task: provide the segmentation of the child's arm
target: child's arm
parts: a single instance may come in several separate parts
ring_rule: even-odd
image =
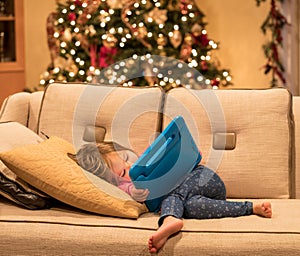
[[[144,202],[146,199],[149,193],[149,191],[144,189],[136,189],[133,183],[129,181],[123,181],[125,182],[121,182],[118,187],[125,192],[131,196],[135,201],[140,202]]]

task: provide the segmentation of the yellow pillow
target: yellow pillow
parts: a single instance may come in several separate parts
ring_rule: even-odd
[[[22,179],[31,185],[51,196],[65,203],[84,210],[104,215],[129,218],[138,218],[140,214],[148,211],[145,205],[134,201],[131,197],[121,190],[113,185],[83,170],[72,160],[67,155],[68,152],[74,153],[74,148],[69,142],[57,137],[53,137],[38,144],[22,146],[5,152],[0,152],[0,159],[4,162],[6,166],[12,170]]]

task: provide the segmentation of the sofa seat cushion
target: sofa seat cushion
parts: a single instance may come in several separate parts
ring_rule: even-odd
[[[87,254],[98,253],[101,249],[101,255],[121,255],[126,246],[126,255],[147,255],[147,239],[157,228],[158,215],[151,213],[146,213],[136,220],[98,216],[89,214],[63,205],[56,208],[38,211],[27,211],[4,202],[0,202],[1,214],[0,219],[2,228],[0,232],[0,244],[12,240],[18,244],[27,245],[22,243],[31,239],[36,239],[43,242],[43,248],[46,256],[49,249],[56,250],[54,244],[64,245],[65,253],[74,253],[76,249]],[[297,255],[300,249],[300,200],[294,200],[274,199],[270,201],[273,206],[274,215],[272,219],[262,218],[254,215],[236,218],[231,218],[204,220],[184,219],[184,228],[180,233],[168,241],[159,255],[199,255],[199,251],[209,253],[214,252],[214,255],[249,255],[249,251],[254,255]],[[32,242],[30,246],[36,250],[40,246]],[[4,248],[8,248],[10,244],[5,244]],[[26,229],[32,231],[27,234]],[[13,234],[7,231],[14,230]],[[47,231],[41,234],[41,230]]]

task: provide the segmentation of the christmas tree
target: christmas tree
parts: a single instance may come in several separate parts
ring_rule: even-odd
[[[183,83],[193,88],[196,80],[203,87],[211,87],[226,86],[232,83],[229,71],[221,68],[218,61],[213,56],[212,52],[218,48],[218,43],[210,39],[205,28],[204,15],[192,0],[143,0],[139,1],[127,0],[68,0],[64,3],[57,1],[57,11],[49,15],[47,28],[49,45],[51,56],[51,63],[45,72],[41,75],[40,86],[44,87],[48,84],[56,81],[65,82],[89,82],[105,84],[130,85],[140,85],[173,87],[182,86],[184,78],[188,79]],[[182,69],[181,73],[174,70],[174,65],[178,69]],[[142,72],[142,76],[135,72]]]

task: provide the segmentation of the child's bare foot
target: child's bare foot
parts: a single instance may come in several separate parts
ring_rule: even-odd
[[[152,253],[157,253],[163,246],[166,242],[169,237],[174,234],[181,230],[183,226],[183,221],[180,219],[176,218],[172,216],[168,216],[164,219],[163,223],[153,235],[149,238],[148,243],[149,252]]]
[[[255,204],[253,207],[253,212],[254,214],[268,218],[271,218],[272,216],[272,212],[271,203],[267,202],[265,202],[261,204]]]

